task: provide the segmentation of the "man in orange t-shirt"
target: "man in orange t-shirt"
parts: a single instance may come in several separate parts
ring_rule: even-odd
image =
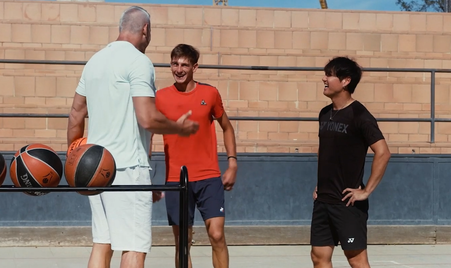
[[[196,205],[203,218],[212,247],[213,267],[218,268],[229,268],[229,256],[224,233],[225,214],[224,197],[224,190],[231,191],[236,180],[237,166],[235,134],[232,126],[224,109],[219,91],[215,87],[195,81],[193,76],[198,67],[199,52],[192,46],[184,44],[179,44],[171,51],[171,70],[176,83],[168,87],[158,90],[156,94],[156,106],[158,110],[170,119],[176,120],[188,110],[192,111],[190,119],[199,123],[199,131],[189,137],[169,134],[163,135],[166,167],[166,185],[178,185],[180,178],[180,169],[183,165],[187,167],[189,176],[188,188],[189,192],[189,241],[191,241],[192,229],[194,221],[194,211]],[[178,266],[179,208],[179,192],[170,191],[166,193],[166,206],[169,225],[173,226],[173,230],[176,246],[176,267]],[[222,176],[218,163],[216,134],[214,120],[218,122],[223,131],[225,148],[228,156],[228,168]],[[190,258],[188,267],[192,267]]]

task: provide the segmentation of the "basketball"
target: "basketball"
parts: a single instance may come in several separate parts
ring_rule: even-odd
[[[13,184],[17,187],[57,187],[61,179],[63,171],[62,162],[56,152],[49,146],[37,143],[35,144],[30,144],[23,147],[18,151],[16,153],[12,159],[10,165],[10,174]],[[34,196],[39,196],[48,194],[50,192],[31,192],[29,190],[26,194]]]
[[[6,163],[4,158],[2,154],[0,154],[0,186],[2,185],[5,179],[7,170]]]
[[[81,145],[85,144],[87,143],[87,139],[86,137],[82,137],[82,138],[77,139],[71,143],[67,150],[66,156],[68,156],[73,150]]]
[[[114,158],[108,150],[102,146],[93,144],[86,144],[76,147],[68,157],[65,164],[65,177],[69,185],[73,187],[107,187],[112,184],[116,175],[116,166]],[[84,191],[77,193],[84,195],[93,195],[101,193],[103,191]]]

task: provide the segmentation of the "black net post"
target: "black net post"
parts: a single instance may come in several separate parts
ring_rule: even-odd
[[[186,166],[182,166],[180,174],[180,190],[179,225],[179,268],[188,268],[188,256],[189,252],[188,243],[188,172]]]

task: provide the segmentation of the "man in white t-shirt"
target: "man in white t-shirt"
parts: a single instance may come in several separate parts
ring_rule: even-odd
[[[197,132],[198,124],[188,119],[190,110],[176,122],[168,119],[155,108],[155,71],[152,63],[144,53],[151,39],[150,16],[147,10],[134,6],[127,9],[122,15],[120,21],[118,38],[94,55],[85,66],[76,91],[69,117],[67,133],[68,146],[75,140],[83,136],[86,116],[89,114],[87,143],[101,145],[111,152],[116,162],[117,171],[113,185],[151,185],[149,170],[148,149],[151,134],[178,134],[182,136],[188,136]],[[151,224],[152,202],[160,199],[162,193],[145,191],[107,192],[88,197],[92,213],[92,225],[93,245],[88,268],[109,268],[114,249],[122,252],[121,268],[143,268],[145,258],[151,247]]]

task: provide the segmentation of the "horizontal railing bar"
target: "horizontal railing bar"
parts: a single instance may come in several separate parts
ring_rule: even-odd
[[[40,64],[59,65],[84,65],[88,62],[86,61],[74,61],[54,60],[33,60],[15,59],[0,59],[0,63],[19,64]]]
[[[0,118],[23,117],[26,118],[28,117],[33,118],[68,118],[68,114],[40,114],[22,113],[0,113]]]
[[[68,186],[46,187],[16,187],[13,185],[2,185],[0,188],[0,192],[65,192],[88,191],[179,191],[185,188],[181,186],[152,185],[115,185],[107,187],[72,187]]]
[[[318,118],[314,117],[266,117],[262,116],[260,117],[248,116],[250,117],[242,116],[243,117],[237,116],[229,116],[230,121],[231,120],[238,121],[318,121]]]
[[[264,70],[287,71],[323,71],[323,67],[306,67],[284,66],[250,66],[228,65],[199,65],[199,68],[210,69],[218,69],[241,70]],[[85,65],[88,61],[76,61],[54,60],[36,60],[14,59],[0,59],[0,63],[19,64],[40,64],[63,65]],[[363,68],[364,71],[377,72],[442,72],[451,72],[451,69],[441,69],[419,68],[373,68],[369,67],[367,68]],[[170,64],[166,63],[154,63],[154,67],[170,67]]]
[[[451,73],[451,69],[432,69],[436,72],[443,73]]]
[[[242,121],[318,121],[318,117],[275,117],[253,116],[229,116],[229,120]],[[0,118],[22,117],[27,118],[25,117],[36,118],[68,118],[68,114],[41,114],[19,113],[0,113]],[[433,120],[430,118],[377,118],[378,121],[383,122],[430,122]],[[438,122],[451,122],[451,119],[441,118],[436,118],[435,121]]]
[[[230,120],[245,121],[318,121],[318,117],[238,117],[230,116],[229,118]],[[377,118],[377,121],[386,122],[431,122],[431,118]],[[447,120],[451,122],[451,119],[445,119],[443,120]]]

